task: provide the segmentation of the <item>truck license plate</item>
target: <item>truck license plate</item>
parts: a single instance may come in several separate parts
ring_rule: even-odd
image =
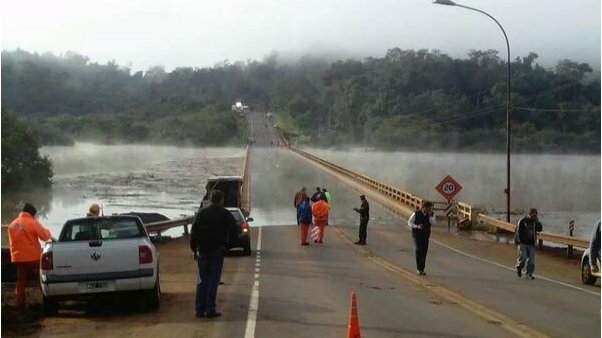
[[[86,289],[90,290],[107,289],[108,287],[108,281],[97,281],[93,282],[87,282],[86,285]]]

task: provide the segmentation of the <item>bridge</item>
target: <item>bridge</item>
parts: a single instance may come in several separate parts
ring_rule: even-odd
[[[218,307],[225,315],[214,321],[198,319],[194,317],[194,299],[196,272],[185,237],[161,241],[158,245],[162,262],[161,283],[163,292],[161,309],[146,314],[127,307],[116,314],[111,310],[89,314],[85,308],[72,307],[67,314],[42,319],[38,327],[24,335],[47,336],[111,336],[122,335],[156,337],[344,337],[347,333],[350,291],[357,292],[361,334],[367,337],[600,337],[600,286],[580,285],[580,262],[574,254],[572,260],[545,245],[550,242],[556,246],[584,248],[588,241],[555,234],[542,234],[541,249],[537,251],[536,280],[518,279],[515,272],[516,246],[493,239],[480,241],[460,236],[443,222],[434,228],[427,260],[427,276],[417,276],[414,271],[414,246],[407,225],[407,216],[423,201],[421,197],[349,168],[345,168],[290,145],[273,127],[273,123],[262,113],[249,113],[248,118],[253,146],[249,147],[241,168],[245,183],[241,196],[253,214],[263,214],[268,221],[275,215],[291,215],[287,224],[251,224],[253,254],[249,258],[233,253],[226,258],[218,298]],[[332,216],[322,245],[301,246],[291,198],[303,183],[311,193],[312,186],[326,186],[333,196]],[[351,208],[359,205],[359,194],[365,194],[371,204],[371,219],[368,230],[368,245],[364,247],[352,245],[357,237],[358,218]],[[503,231],[514,231],[514,225],[477,212],[467,203],[458,203],[459,218],[486,222]],[[194,218],[190,216],[181,219],[147,224],[148,231],[159,234],[172,227],[186,227]]]

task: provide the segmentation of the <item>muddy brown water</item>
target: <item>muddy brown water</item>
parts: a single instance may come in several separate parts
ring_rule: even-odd
[[[53,164],[55,175],[51,191],[17,195],[2,194],[2,221],[4,225],[14,218],[22,201],[29,200],[36,204],[42,221],[56,237],[66,220],[85,216],[90,203],[99,203],[103,208],[104,214],[120,213],[133,211],[142,212],[158,212],[171,218],[193,214],[197,209],[204,194],[207,178],[218,175],[240,175],[245,150],[241,148],[185,148],[166,146],[132,145],[102,145],[78,143],[71,147],[54,146],[41,148],[41,153],[48,156]],[[169,235],[181,235],[181,229],[174,229]]]

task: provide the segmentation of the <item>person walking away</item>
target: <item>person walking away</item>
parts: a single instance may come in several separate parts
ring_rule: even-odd
[[[597,272],[600,270],[600,266],[598,264],[598,259],[600,258],[601,238],[601,233],[600,226],[602,221],[598,220],[596,227],[592,235],[590,242],[590,251],[589,260],[590,266],[593,272]]]
[[[331,197],[332,199],[330,192],[327,191],[326,188],[322,188],[322,199],[326,202],[332,207],[331,202]]]
[[[294,198],[294,208],[297,209],[300,204],[307,198],[306,189],[305,185],[304,187],[303,185],[299,191],[295,193]]]
[[[298,224],[300,228],[300,233],[301,245],[305,246],[309,245],[307,239],[309,227],[312,222],[312,209],[309,202],[309,198],[306,196],[299,206],[297,210],[297,214]]]
[[[522,272],[526,263],[526,279],[534,279],[533,275],[535,267],[535,244],[537,241],[537,233],[542,231],[542,225],[538,219],[538,212],[536,208],[531,208],[528,214],[520,219],[517,225],[514,236],[515,242],[518,246],[518,256],[516,266],[516,271],[519,278],[522,277]]]
[[[317,201],[322,199],[322,193],[320,187],[316,187],[316,191],[314,193],[311,198],[311,202],[313,203],[317,202]]]
[[[426,258],[428,251],[429,242],[431,231],[431,226],[437,222],[433,212],[433,206],[432,202],[426,200],[422,202],[421,208],[412,214],[408,220],[408,224],[411,229],[415,247],[415,253],[417,272],[420,275],[427,275],[424,271],[425,268]]]
[[[224,199],[224,194],[219,190],[214,190],[210,196],[211,205],[204,209],[200,209],[197,214],[191,228],[190,239],[190,246],[195,258],[197,262],[199,272],[196,290],[195,308],[197,317],[214,318],[222,315],[216,311],[216,297],[222,271],[224,256],[228,241],[234,241],[237,235],[236,222],[231,213],[223,207]]]
[[[307,196],[306,191],[306,187],[304,186],[302,186],[300,190],[296,192],[294,196],[294,200],[293,204],[297,215],[298,215],[298,208],[299,206]],[[299,220],[297,217],[297,224],[299,224]]]
[[[98,217],[100,214],[100,207],[98,204],[94,203],[89,207],[89,210],[87,214],[85,215],[88,217]]]
[[[312,214],[314,218],[314,225],[319,228],[318,238],[313,242],[316,243],[322,244],[324,235],[325,227],[328,224],[329,206],[324,200],[319,200],[312,205]]]
[[[11,258],[12,263],[16,265],[17,275],[16,287],[15,292],[17,300],[17,308],[22,311],[26,309],[26,289],[29,274],[39,276],[40,262],[40,258],[42,251],[39,241],[47,241],[52,238],[50,231],[43,226],[36,218],[37,210],[31,203],[25,203],[17,218],[10,223],[8,227],[8,235]]]
[[[361,195],[360,198],[361,204],[360,208],[353,208],[353,210],[360,214],[359,240],[358,241],[353,244],[360,245],[366,245],[367,233],[367,227],[369,219],[369,204],[365,196],[366,195]]]

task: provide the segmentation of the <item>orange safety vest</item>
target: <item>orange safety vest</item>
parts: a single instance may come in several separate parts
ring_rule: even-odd
[[[328,218],[329,211],[330,207],[329,206],[325,201],[321,200],[319,200],[312,205],[312,213],[317,223],[321,223],[326,221]]]
[[[40,222],[27,212],[21,212],[18,216],[8,227],[8,236],[12,263],[39,261],[42,251],[39,240],[46,241],[50,239],[51,237],[50,231],[42,226]]]

